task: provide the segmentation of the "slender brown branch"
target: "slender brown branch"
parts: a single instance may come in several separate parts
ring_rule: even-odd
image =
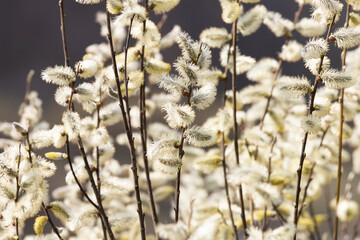
[[[107,22],[108,34],[107,36],[110,47],[112,63],[117,87],[119,102],[120,107],[124,121],[123,120],[126,133],[130,147],[130,151],[132,166],[131,168],[133,173],[134,184],[134,188],[136,197],[137,205],[137,209],[139,220],[140,225],[141,239],[144,240],[146,239],[145,229],[144,214],[142,207],[142,203],[140,193],[140,189],[138,179],[138,171],[136,155],[133,135],[131,125],[130,110],[127,93],[128,92],[127,83],[127,54],[129,43],[131,29],[134,16],[131,19],[128,31],[126,44],[125,49],[124,80],[125,78],[125,90],[126,94],[125,98],[126,106],[127,111],[125,113],[125,108],[120,88],[120,82],[116,63],[115,56],[115,52],[112,39],[111,26],[110,15],[107,11]]]
[[[224,185],[227,200],[229,213],[230,218],[232,227],[234,232],[234,235],[236,240],[238,239],[237,228],[235,224],[235,223],[231,206],[231,201],[229,191],[229,189],[227,177],[227,169],[225,151],[225,139],[224,132],[222,132],[222,145],[221,143],[222,148],[221,150],[223,159],[222,164],[224,177],[224,181],[225,187]]]
[[[59,1],[60,16],[61,24],[62,42],[64,55],[65,65],[65,66],[69,66],[70,65],[69,63],[70,59],[68,53],[66,34],[65,27],[65,18],[64,7],[63,0],[59,0]]]
[[[236,62],[237,32],[237,22],[236,20],[233,24],[232,29],[232,49],[233,53],[232,58],[233,56],[232,67],[232,78],[233,110],[233,122],[234,140],[235,156],[237,165],[240,166],[239,154],[238,137],[238,127],[236,113],[236,75],[237,77],[236,69]],[[244,231],[244,236],[246,239],[248,235],[247,231],[247,227],[245,214],[245,210],[243,194],[242,185],[240,184],[239,188],[239,192],[241,211],[241,217],[243,225]]]
[[[154,199],[152,185],[150,176],[150,172],[147,154],[147,129],[146,106],[146,95],[145,90],[147,83],[146,73],[145,68],[145,44],[143,41],[141,56],[140,60],[141,70],[143,74],[144,84],[140,88],[139,107],[140,105],[140,130],[143,153],[143,156],[145,172],[149,199],[152,217],[153,226],[154,228],[155,234],[157,237],[156,226],[159,221],[156,210],[155,200]],[[146,19],[143,22],[143,38],[146,31]],[[148,9],[148,0],[145,0],[145,8]]]
[[[93,202],[86,192],[84,188],[82,186],[75,173],[72,163],[70,152],[70,147],[69,138],[67,134],[66,137],[66,143],[65,141],[67,156],[67,160],[70,167],[70,169],[74,178],[74,179],[78,186],[80,190],[83,195],[89,202],[92,205],[98,210],[99,208],[97,204]]]
[[[341,181],[342,171],[342,157],[343,141],[343,137],[344,109],[344,94],[345,90],[341,88],[338,101],[339,101],[340,106],[339,119],[339,127],[338,150],[337,183],[336,194],[335,213],[338,206],[340,194]],[[333,236],[334,240],[338,240],[338,230],[339,220],[337,216],[337,214],[335,214],[335,223]],[[346,60],[347,48],[344,48],[341,55],[342,61],[342,70],[344,73],[346,66]],[[347,28],[349,24],[350,12],[350,6],[347,2],[346,18],[345,23],[345,28]]]
[[[287,221],[286,220],[282,215],[278,209],[278,207],[273,203],[272,202],[272,206],[280,220],[282,224],[285,224]]]
[[[30,88],[33,77],[35,73],[34,69],[30,70],[26,78],[26,86],[24,99],[24,103],[27,104],[29,103],[29,100]]]
[[[316,165],[315,161],[312,165],[309,175],[309,178],[305,187],[302,200],[301,202],[301,206],[298,213],[298,218],[300,218],[303,210],[305,206],[305,202],[307,197],[307,192],[311,182],[313,180],[312,177],[314,169]]]
[[[52,229],[58,237],[60,240],[64,240],[63,239],[59,233],[58,229],[52,220],[52,219],[49,213],[47,205],[46,207],[45,205],[42,201],[42,206],[48,218],[48,220],[52,228]]]
[[[300,157],[299,166],[297,170],[297,181],[296,194],[294,206],[294,219],[293,221],[296,228],[297,229],[299,201],[301,189],[301,181],[303,165],[306,155],[305,150],[306,152],[306,147],[308,136],[308,132],[305,132],[302,142],[301,154]],[[322,71],[323,60],[324,60],[325,55],[322,55],[320,59],[320,60],[317,77],[316,76],[315,81],[312,93],[311,92],[310,100],[308,108],[308,114],[307,114],[309,117],[312,113],[314,109],[314,102],[317,90],[318,85],[321,80],[319,76]],[[326,37],[326,41],[329,42],[329,37],[331,33],[335,21],[336,15],[335,13],[330,24],[328,28],[328,31]],[[296,240],[296,231],[293,238],[293,240]]]

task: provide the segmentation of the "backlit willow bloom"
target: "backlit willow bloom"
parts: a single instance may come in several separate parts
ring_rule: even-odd
[[[321,10],[325,15],[325,17],[330,18],[334,16],[335,14],[339,14],[341,12],[343,5],[341,2],[334,0],[313,0],[313,5],[317,8]]]
[[[296,62],[300,60],[301,58],[301,53],[303,46],[303,45],[294,40],[290,40],[287,45],[283,45],[282,50],[279,56],[282,59],[285,61],[292,62]]]
[[[194,126],[185,131],[186,139],[187,142],[191,145],[198,147],[207,147],[212,145],[216,143],[216,137],[215,132],[204,129],[198,126]]]
[[[258,30],[262,23],[267,13],[267,10],[265,6],[261,5],[256,5],[256,6],[249,10],[245,13],[241,15],[240,16],[237,23],[237,27],[240,32],[243,36],[247,36],[252,34]]]
[[[320,58],[312,58],[310,59],[306,59],[305,62],[305,67],[308,68],[311,73],[316,76],[320,73],[318,73],[319,70]],[[330,60],[326,55],[323,59],[321,71],[320,76],[321,74],[321,73],[329,69],[330,67]]]
[[[83,4],[97,4],[101,2],[103,0],[74,0],[78,3]]]
[[[356,201],[344,199],[340,201],[337,207],[336,213],[339,219],[344,222],[348,222],[354,219],[357,214],[358,214],[359,210],[358,204]]]
[[[160,77],[159,83],[159,87],[162,88],[170,93],[175,96],[180,96],[183,94],[188,92],[189,91],[188,89],[187,82],[182,78],[176,76],[170,75],[164,75]]]
[[[196,106],[198,109],[203,110],[209,107],[215,100],[217,92],[216,86],[215,85],[211,83],[207,83],[207,84],[203,86],[198,89],[193,90],[190,100],[191,105]]]
[[[144,22],[142,21],[146,20],[147,14],[146,9],[142,6],[141,6],[134,1],[128,1],[124,2],[124,7],[121,15],[118,16],[115,21],[116,21],[116,24],[121,24],[119,25],[127,26],[129,25],[132,18],[134,18],[133,21],[136,22]]]
[[[229,34],[225,28],[224,28],[210,27],[212,28],[208,28],[202,31],[200,35],[200,40],[206,44],[210,47],[215,48],[220,48],[223,44],[227,42],[231,39],[231,35]]]
[[[68,86],[59,86],[55,93],[55,101],[60,105],[65,107],[68,106],[70,99],[70,97],[72,92],[72,88]]]
[[[313,39],[309,40],[302,50],[301,54],[305,61],[306,60],[315,58],[319,58],[323,55],[328,51],[328,44],[325,39],[321,38],[317,38],[319,39]]]
[[[242,6],[238,5],[240,4],[233,0],[219,0],[222,10],[222,19],[225,23],[230,24],[236,21],[243,10]]]
[[[285,76],[281,77],[277,86],[277,88],[279,91],[280,96],[281,96],[285,98],[297,98],[301,96],[305,95],[311,92],[312,88],[307,78],[305,77],[296,77]]]
[[[151,74],[156,75],[160,75],[165,73],[169,73],[171,69],[171,65],[158,59],[154,58],[150,58],[145,64],[146,71]]]
[[[295,29],[303,36],[306,37],[315,37],[320,36],[324,34],[326,30],[326,25],[324,25],[319,23],[315,20],[311,18],[302,18],[296,25]]]
[[[96,61],[92,60],[82,60],[84,61],[80,61],[75,64],[75,70],[78,74],[81,77],[85,79],[89,78],[94,76],[98,69],[98,65]]]
[[[331,35],[329,39],[331,40],[335,39],[338,47],[341,48],[351,48],[356,46],[359,45],[360,41],[360,27],[350,28],[346,28],[344,27],[339,29]]]
[[[182,105],[182,106],[174,104],[175,103],[168,103],[163,106],[162,111],[166,112],[166,114],[165,119],[171,128],[182,128],[190,126],[193,122],[195,118],[195,112],[190,106],[186,105]]]
[[[42,79],[48,83],[52,83],[57,85],[64,86],[68,85],[76,80],[76,77],[74,71],[69,67],[60,66],[56,66],[54,67],[49,67],[42,71],[41,75]]]
[[[356,84],[357,80],[351,76],[347,73],[341,72],[337,70],[333,69],[330,69],[321,74],[321,78],[323,82],[324,82],[326,87],[333,89],[341,89],[350,87]]]
[[[78,135],[80,131],[80,117],[78,113],[77,112],[67,111],[63,113],[62,120],[62,121],[64,124],[66,131],[67,134],[69,135],[70,139],[75,139]]]
[[[106,4],[106,8],[108,12],[114,15],[118,14],[122,11],[123,7],[123,5],[121,1],[119,0],[107,0]]]
[[[155,11],[155,13],[163,13],[171,11],[174,8],[179,4],[180,0],[150,0],[149,3],[150,6],[153,6],[153,11]]]
[[[175,174],[182,165],[182,160],[177,157],[169,158],[163,157],[159,157],[154,161],[153,168],[158,171],[165,173],[171,174]]]
[[[306,117],[301,121],[301,125],[304,130],[310,134],[315,134],[319,131],[321,127],[320,123],[320,119],[311,115]]]
[[[278,67],[278,63],[275,59],[269,58],[263,58],[256,63],[251,70],[247,72],[247,78],[250,80],[258,82],[263,81],[267,79],[272,79],[274,75],[274,74]]]
[[[194,161],[194,168],[205,173],[209,173],[212,172],[222,165],[222,161],[224,161],[217,155],[205,155],[203,156],[197,157]]]
[[[264,20],[264,24],[271,30],[276,37],[280,37],[289,35],[293,29],[294,28],[293,23],[289,20],[282,17],[280,13],[276,12],[269,11],[266,16]]]

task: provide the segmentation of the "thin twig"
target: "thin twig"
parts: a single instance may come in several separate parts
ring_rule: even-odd
[[[140,130],[141,138],[143,153],[144,166],[146,178],[148,194],[149,198],[150,205],[154,230],[156,236],[158,237],[156,229],[156,225],[158,224],[158,218],[156,210],[155,200],[154,199],[152,185],[150,176],[150,172],[147,154],[147,130],[146,107],[146,95],[145,90],[147,83],[146,73],[145,68],[145,44],[143,41],[141,56],[140,60],[141,70],[143,74],[144,84],[140,88],[140,95],[139,99],[140,111]],[[143,38],[146,31],[146,18],[143,22]],[[145,0],[145,8],[148,9],[148,0]]]
[[[301,202],[301,206],[298,213],[298,218],[300,218],[303,210],[305,206],[305,203],[307,196],[308,189],[312,180],[313,180],[312,177],[314,169],[316,165],[315,161],[312,165],[309,175],[309,178],[305,187],[302,200]]]
[[[65,16],[64,9],[63,0],[59,0],[59,1],[60,16],[61,24],[62,42],[64,55],[65,65],[65,66],[69,66],[70,65],[69,62],[70,59],[68,53],[67,47],[67,43],[65,27]]]
[[[60,240],[64,240],[63,239],[59,233],[59,232],[56,226],[52,220],[52,219],[49,213],[47,205],[46,207],[45,205],[42,201],[42,206],[48,218],[48,220],[52,228],[52,229],[58,237]]]
[[[125,107],[124,105],[120,87],[120,82],[116,63],[115,56],[115,52],[113,44],[111,29],[110,15],[107,11],[107,24],[108,34],[107,36],[110,47],[113,69],[117,86],[118,95],[119,103],[122,114],[124,121],[123,120],[126,133],[130,147],[130,152],[132,165],[131,170],[132,168],[134,183],[134,188],[136,197],[137,205],[137,209],[139,220],[140,225],[141,239],[144,240],[146,239],[145,229],[144,214],[142,207],[142,203],[140,194],[140,190],[137,171],[138,171],[136,155],[133,135],[131,125],[130,113],[130,109],[128,100],[127,75],[127,55],[130,37],[130,34],[133,20],[135,15],[132,16],[128,30],[126,43],[125,50],[124,77],[125,81],[125,90],[126,94],[125,98],[126,108],[126,113],[125,111]]]
[[[236,163],[239,167],[240,165],[239,155],[238,136],[238,128],[236,112],[236,75],[237,77],[236,70],[236,62],[237,32],[237,20],[233,23],[232,30],[232,49],[233,53],[232,70],[232,78],[233,110],[233,120],[234,142],[234,147],[235,151]],[[239,192],[241,211],[241,217],[243,225],[244,231],[244,236],[246,239],[248,235],[247,231],[247,227],[245,214],[245,210],[243,194],[242,185],[240,184],[239,188]]]
[[[234,232],[234,235],[236,240],[238,239],[237,228],[235,224],[235,223],[231,206],[231,201],[229,191],[229,189],[227,177],[227,169],[225,151],[225,139],[224,132],[222,132],[222,151],[221,149],[223,159],[222,163],[224,178],[224,187],[225,189],[228,206],[229,214],[231,222],[232,227]],[[224,89],[226,89],[225,86]]]
[[[308,137],[308,132],[305,132],[302,142],[301,154],[300,157],[299,166],[297,170],[297,181],[296,194],[294,206],[294,218],[293,222],[297,230],[298,217],[298,213],[299,201],[301,189],[301,181],[303,165],[306,155],[305,150],[306,152],[306,145]],[[312,113],[314,109],[314,102],[317,90],[318,85],[321,80],[319,76],[322,71],[323,60],[324,60],[325,55],[322,55],[320,59],[319,67],[317,76],[316,76],[314,85],[313,90],[311,94],[310,99],[308,110],[308,114],[306,115],[310,116]],[[335,21],[336,15],[335,13],[330,24],[328,28],[326,39],[327,43],[329,41],[329,37],[331,33]],[[296,231],[293,238],[293,240],[296,240]]]
[[[335,212],[337,211],[338,204],[339,202],[341,182],[342,170],[342,160],[343,138],[343,133],[344,113],[343,115],[344,109],[344,94],[345,90],[341,88],[338,101],[340,105],[339,120],[340,121],[339,126],[338,152],[337,181],[336,195]],[[338,230],[339,220],[337,216],[337,214],[335,214],[335,224],[333,236],[334,240],[338,240]],[[344,72],[346,67],[346,60],[347,48],[344,48],[341,55],[342,61],[342,72]],[[350,4],[347,3],[346,18],[344,27],[347,28],[349,24],[350,14]]]

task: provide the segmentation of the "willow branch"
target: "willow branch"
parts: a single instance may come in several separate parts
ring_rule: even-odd
[[[341,88],[338,101],[340,105],[339,119],[340,123],[339,124],[339,134],[338,143],[339,141],[338,149],[337,182],[336,193],[336,197],[335,212],[338,206],[340,194],[340,190],[342,171],[342,160],[343,138],[343,133],[344,113],[343,115],[344,109],[344,94],[345,90]],[[337,214],[335,214],[335,223],[333,236],[334,240],[338,240],[338,230],[339,220],[337,216]],[[344,73],[346,65],[346,60],[347,48],[344,48],[341,55],[342,61],[342,70]],[[347,28],[349,24],[350,12],[350,6],[347,2],[347,7],[345,24],[345,28]]]
[[[303,165],[306,155],[305,150],[306,152],[306,147],[308,136],[308,132],[305,132],[302,142],[301,154],[300,157],[299,166],[297,170],[297,181],[296,194],[294,206],[294,218],[293,222],[297,230],[298,216],[298,208],[301,189],[301,181]],[[322,55],[320,59],[320,61],[318,71],[318,76],[316,76],[314,85],[313,90],[310,97],[310,100],[308,108],[308,114],[306,115],[310,116],[312,113],[314,109],[314,102],[317,90],[318,85],[321,80],[319,76],[322,70],[323,61],[325,56],[326,55]],[[327,36],[326,37],[326,41],[329,42],[329,37],[331,33],[335,21],[336,15],[335,13],[330,24],[328,28]],[[293,238],[293,240],[296,240],[296,231]]]
[[[47,205],[46,207],[45,205],[42,201],[42,206],[48,218],[48,220],[52,228],[52,229],[58,237],[60,240],[64,240],[63,239],[59,233],[59,232],[56,226],[52,220],[52,219],[49,213]]]
[[[65,16],[64,9],[63,0],[59,0],[59,4],[60,14],[61,26],[62,40],[63,50],[64,54],[65,66],[69,66],[69,58],[70,60],[68,53],[67,43],[65,27]]]
[[[131,126],[130,109],[128,100],[127,75],[127,55],[130,37],[130,34],[133,21],[135,15],[132,16],[129,27],[127,37],[125,49],[125,62],[124,67],[125,89],[126,94],[125,98],[126,106],[127,111],[125,113],[125,108],[122,96],[120,86],[120,82],[116,63],[115,56],[115,52],[112,37],[110,15],[107,11],[107,22],[108,34],[107,36],[110,47],[113,69],[117,86],[118,95],[119,103],[122,114],[124,121],[123,120],[126,133],[130,147],[130,151],[132,166],[131,168],[133,173],[134,184],[134,188],[136,197],[137,205],[137,209],[139,220],[140,225],[141,239],[144,240],[146,239],[145,229],[144,214],[142,207],[142,203],[140,193],[140,189],[138,179],[138,171],[136,155],[133,135]]]

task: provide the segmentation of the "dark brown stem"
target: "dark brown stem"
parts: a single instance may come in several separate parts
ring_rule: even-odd
[[[278,207],[273,203],[272,202],[272,206],[280,220],[282,224],[285,224],[287,222],[278,209]]]
[[[67,45],[66,35],[65,26],[65,16],[64,9],[63,0],[59,0],[60,17],[61,23],[61,24],[62,42],[64,55],[65,65],[65,66],[69,66],[70,65],[69,62],[70,59],[68,54]]]
[[[225,151],[225,139],[224,132],[222,132],[222,147],[221,152],[222,150],[222,157],[223,159],[222,164],[224,177],[224,181],[225,187],[224,185],[227,200],[229,213],[230,218],[234,234],[236,240],[238,239],[237,228],[235,224],[235,223],[231,206],[231,200],[230,198],[229,189],[227,177],[227,169]]]
[[[85,166],[85,168],[88,174],[90,183],[93,190],[95,194],[96,200],[97,198],[98,209],[103,219],[107,230],[109,234],[110,239],[115,240],[114,234],[113,233],[109,222],[106,213],[102,204],[102,200],[96,185],[95,182],[89,163],[87,159],[87,155],[86,155],[80,135],[78,135],[78,147],[83,159]]]
[[[86,192],[84,188],[82,186],[80,182],[77,177],[73,168],[70,152],[70,145],[68,135],[66,135],[66,141],[65,145],[66,145],[67,156],[67,160],[70,167],[70,169],[75,180],[80,190],[83,195],[89,202],[92,205],[98,210],[99,208],[97,204],[93,202]]]
[[[330,127],[331,126],[327,126],[322,135],[320,142],[319,147],[322,147],[324,139]]]
[[[301,206],[298,213],[298,218],[300,218],[303,210],[305,206],[305,202],[307,197],[307,192],[311,182],[313,180],[312,177],[314,169],[316,165],[315,161],[312,165],[309,175],[309,178],[305,187],[302,200],[301,202]]]
[[[235,156],[237,165],[240,166],[239,156],[238,135],[238,127],[236,113],[236,75],[237,77],[236,70],[236,62],[237,32],[237,22],[236,20],[233,24],[232,29],[232,48],[233,54],[232,71],[233,69],[232,76],[232,82],[233,104],[233,122],[234,140]],[[240,185],[239,188],[240,203],[241,209],[241,217],[243,225],[244,231],[244,236],[246,239],[248,235],[247,231],[247,227],[245,214],[245,210],[243,194],[242,185]]]
[[[35,73],[35,71],[34,70],[30,70],[26,78],[26,87],[25,92],[24,103],[27,104],[29,103],[29,100],[30,88],[33,77]]]
[[[341,89],[340,92],[338,101],[339,101],[340,106],[339,121],[340,121],[339,126],[339,136],[338,140],[339,144],[338,146],[338,150],[337,183],[336,194],[335,213],[339,202],[340,192],[341,183],[342,169],[342,159],[343,137],[343,130],[344,116],[343,112],[344,108],[344,89]],[[337,216],[337,214],[335,214],[335,223],[333,236],[334,240],[338,240],[338,230],[339,220]],[[341,55],[342,61],[342,70],[344,73],[346,65],[346,60],[347,48],[344,48]],[[350,6],[351,5],[347,4],[346,18],[345,23],[345,28],[347,28],[349,23],[350,13]]]
[[[42,201],[42,206],[48,218],[48,220],[52,228],[52,229],[58,237],[60,240],[64,240],[63,239],[60,235],[58,230],[56,226],[52,220],[52,219],[49,213],[48,209]]]
[[[28,145],[28,153],[29,161],[32,165],[32,156],[31,154],[32,150],[32,146],[29,139],[29,134],[30,128],[28,128],[26,134],[26,138]]]
[[[306,145],[308,136],[308,132],[307,131],[304,135],[302,142],[301,154],[300,157],[299,166],[297,170],[297,181],[296,194],[294,206],[294,218],[293,222],[297,230],[299,200],[300,196],[301,188],[301,181],[303,165],[306,155],[305,150],[306,152]],[[321,80],[319,76],[322,70],[322,66],[325,55],[322,55],[320,59],[319,67],[317,77],[315,78],[314,89],[311,94],[310,99],[308,110],[308,115],[309,117],[312,113],[314,109],[314,102],[317,90],[318,85]],[[326,37],[326,41],[329,42],[329,37],[331,33],[335,21],[336,15],[336,13],[333,17],[331,22],[328,28],[327,36]],[[293,240],[296,240],[296,231],[293,238]]]
[[[155,235],[157,236],[156,230],[156,226],[159,222],[156,210],[155,200],[154,199],[152,185],[150,176],[150,172],[147,154],[147,130],[146,107],[146,95],[145,90],[147,83],[145,67],[145,45],[143,42],[141,56],[140,60],[141,70],[143,74],[144,84],[140,88],[140,96],[139,100],[140,110],[140,130],[143,153],[144,166],[146,178],[148,194],[149,198],[152,217],[153,227],[154,227]],[[146,31],[146,19],[143,23],[143,38]],[[148,1],[146,0],[145,5],[146,9],[148,9]]]
[[[120,88],[120,84],[115,57],[115,52],[112,39],[111,26],[110,15],[107,11],[107,16],[108,40],[110,47],[112,63],[117,87],[119,102],[120,107],[124,121],[124,125],[130,147],[130,151],[132,166],[131,168],[133,173],[134,184],[134,188],[136,197],[137,205],[137,209],[139,220],[140,225],[141,239],[145,240],[146,238],[145,230],[144,213],[142,209],[142,203],[140,193],[140,189],[138,179],[138,170],[137,163],[136,154],[133,135],[131,125],[130,113],[130,109],[128,100],[126,96],[126,107],[127,111],[125,113],[125,109]],[[127,86],[127,54],[129,43],[131,29],[134,16],[133,16],[130,23],[127,36],[127,40],[125,48],[125,62],[124,67],[125,87],[126,95],[128,91]]]

